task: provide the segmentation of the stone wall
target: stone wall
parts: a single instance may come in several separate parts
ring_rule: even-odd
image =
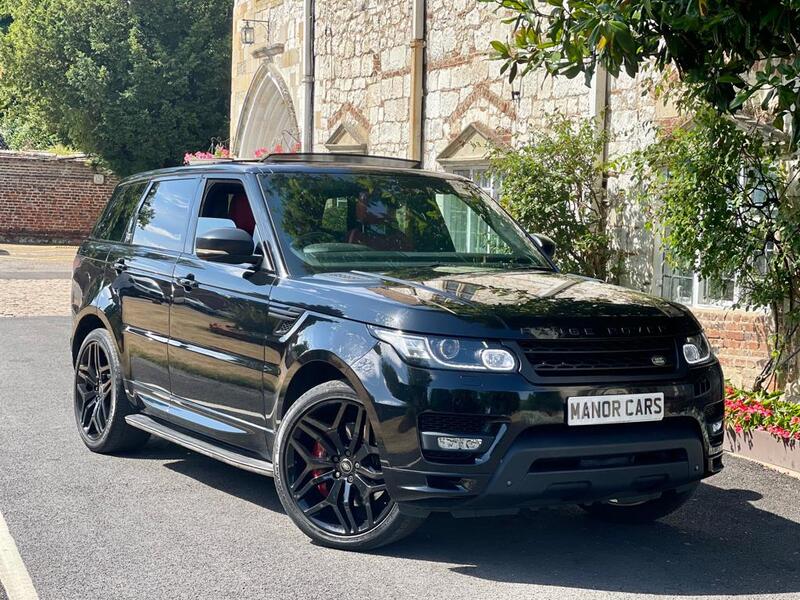
[[[77,243],[87,235],[107,201],[117,181],[115,177],[91,167],[83,156],[61,157],[44,153],[24,153],[0,151],[0,241],[11,242],[22,242]]]
[[[300,111],[303,105],[302,68],[301,60],[303,49],[303,0],[236,0],[232,19],[234,24],[232,57],[231,124],[231,148],[236,149],[241,138],[242,112],[249,94],[251,98],[259,91],[254,89],[253,82],[260,69],[267,69],[269,76],[286,94],[295,121],[301,116]],[[240,41],[240,32],[244,19],[254,19],[261,22],[253,24],[255,31],[255,44],[243,45]],[[278,142],[287,148],[298,141],[297,131],[281,131],[280,139],[264,140],[264,145],[270,147]],[[283,44],[283,51],[275,57],[259,58],[257,52],[272,44]]]

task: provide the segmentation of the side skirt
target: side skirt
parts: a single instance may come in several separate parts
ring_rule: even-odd
[[[243,455],[231,450],[217,446],[211,443],[173,429],[143,414],[133,414],[125,417],[126,422],[131,426],[137,428],[201,454],[238,468],[271,477],[273,476],[273,466],[271,462]]]

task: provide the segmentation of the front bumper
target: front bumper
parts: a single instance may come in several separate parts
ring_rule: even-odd
[[[389,492],[405,512],[448,511],[458,515],[511,512],[523,507],[643,497],[667,490],[689,486],[722,469],[722,428],[714,430],[711,423],[720,423],[723,412],[723,378],[718,363],[687,370],[674,379],[637,383],[537,385],[519,374],[464,373],[456,371],[418,369],[405,364],[390,348],[379,346],[362,359],[356,369],[371,400],[380,441],[384,472]],[[566,426],[566,399],[571,396],[657,392],[665,393],[665,419],[656,423],[571,427]],[[488,449],[473,460],[455,463],[423,451],[418,423],[420,414],[482,415],[494,423],[493,440]]]

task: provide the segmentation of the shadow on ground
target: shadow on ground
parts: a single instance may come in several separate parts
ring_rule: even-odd
[[[800,592],[800,524],[752,505],[762,495],[745,489],[723,489],[704,483],[688,506],[664,521],[644,526],[622,526],[593,521],[576,507],[549,509],[515,517],[472,519],[454,519],[447,515],[433,515],[412,537],[375,553],[383,556],[441,563],[463,575],[497,582],[559,586],[579,589],[673,596],[746,595]],[[155,442],[134,458],[168,460],[166,468],[269,510],[284,513],[271,480],[247,473],[165,443]]]

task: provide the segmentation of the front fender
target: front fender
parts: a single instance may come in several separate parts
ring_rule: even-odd
[[[276,387],[276,426],[286,409],[287,393],[296,374],[306,365],[316,362],[324,363],[337,369],[373,413],[371,399],[358,374],[358,365],[360,360],[375,347],[377,340],[372,337],[364,324],[323,315],[307,314],[288,338],[282,340],[281,345],[287,350],[284,354]]]

